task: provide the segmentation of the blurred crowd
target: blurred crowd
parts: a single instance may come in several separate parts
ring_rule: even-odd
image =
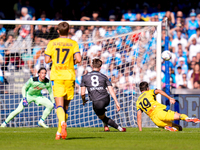
[[[145,21],[147,22],[162,21],[162,52],[165,48],[165,40],[166,34],[169,38],[169,49],[172,53],[172,58],[170,61],[170,82],[171,88],[180,88],[199,89],[200,87],[200,22],[200,3],[190,3],[186,0],[180,2],[172,7],[171,4],[167,4],[164,10],[161,4],[148,1],[141,4],[132,4],[132,8],[129,1],[124,0],[122,7],[114,6],[106,9],[107,14],[105,14],[104,7],[108,7],[109,3],[102,1],[105,6],[100,5],[92,9],[91,6],[95,2],[85,1],[78,1],[77,5],[80,13],[77,16],[77,11],[68,12],[69,17],[63,11],[63,7],[67,8],[73,4],[66,0],[64,0],[64,6],[59,9],[57,3],[53,0],[48,3],[55,13],[50,15],[50,10],[43,10],[34,8],[33,1],[24,0],[18,0],[13,5],[13,14],[15,20],[32,20],[45,21],[56,20],[60,21],[65,20],[96,21],[120,21],[124,22],[131,21]],[[155,27],[144,27],[138,26],[134,27],[126,26],[71,26],[69,32],[69,38],[78,42],[83,59],[82,63],[75,66],[77,77],[76,82],[77,92],[79,92],[79,87],[81,80],[81,76],[86,73],[91,71],[91,62],[93,58],[98,57],[103,61],[101,72],[107,75],[115,88],[116,91],[126,93],[138,93],[137,84],[141,81],[146,81],[150,83],[150,88],[156,88],[156,39],[157,35]],[[57,27],[48,25],[18,25],[14,26],[0,25],[0,62],[1,66],[0,75],[0,84],[4,86],[7,82],[6,78],[11,75],[11,70],[29,72],[31,77],[37,75],[37,70],[41,67],[46,67],[48,70],[48,77],[50,72],[51,64],[45,64],[44,59],[44,51],[48,42],[53,39],[58,37]],[[162,59],[162,88],[165,89],[165,63]],[[0,11],[0,19],[7,19],[3,11]],[[167,17],[167,29],[165,20]],[[51,15],[51,18],[46,17]]]

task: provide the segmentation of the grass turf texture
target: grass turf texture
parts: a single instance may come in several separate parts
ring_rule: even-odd
[[[63,150],[97,150],[115,150],[119,149],[124,150],[138,150],[147,150],[173,150],[171,149],[179,150],[191,149],[197,150],[200,146],[200,128],[184,128],[184,131],[180,132],[170,132],[163,129],[155,128],[143,128],[143,132],[139,132],[137,128],[127,128],[127,132],[118,132],[117,130],[110,128],[111,132],[103,132],[103,128],[68,128],[68,136],[66,140],[55,140],[55,135],[57,128],[51,128],[47,129],[39,128],[0,128],[0,150]]]

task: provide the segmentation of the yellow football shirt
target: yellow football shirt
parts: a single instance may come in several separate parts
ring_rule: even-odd
[[[159,110],[167,109],[166,108],[166,106],[157,102],[155,93],[153,92],[156,90],[150,90],[146,91],[141,94],[136,102],[137,111],[140,110],[144,112],[149,116],[151,116],[156,112]]]
[[[49,42],[45,51],[45,55],[46,55],[50,56],[52,60],[52,64],[50,78],[52,80],[75,80],[75,76],[74,61],[74,54],[78,53],[80,52],[78,44],[76,41],[66,38],[59,38],[52,40]]]

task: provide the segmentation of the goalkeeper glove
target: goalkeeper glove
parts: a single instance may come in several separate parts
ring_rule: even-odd
[[[23,100],[23,106],[26,107],[28,106],[28,103],[26,97],[24,97]]]

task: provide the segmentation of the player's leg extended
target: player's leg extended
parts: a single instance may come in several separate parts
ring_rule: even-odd
[[[151,118],[154,123],[159,127],[166,129],[165,130],[171,131],[175,132],[173,131],[177,131],[179,130],[175,127],[173,125],[172,121],[174,121],[175,112],[170,110],[159,110],[159,111],[155,113],[156,114],[151,117]]]
[[[180,114],[176,112],[174,118],[174,120],[182,120],[187,122],[200,123],[200,119],[196,118],[191,118],[189,117],[185,114]]]
[[[94,101],[93,104],[93,108],[98,117],[105,123],[103,124],[109,125],[114,128],[119,130],[120,131],[125,131],[125,128],[122,128],[118,125],[110,118],[109,119],[106,115],[105,117],[105,111],[106,111],[105,107],[108,106],[109,102],[110,102],[110,98],[108,97],[102,100]]]
[[[63,80],[54,80],[56,81],[52,81],[53,94],[54,94],[57,110],[56,111],[59,122],[58,127],[58,129],[60,125],[63,126],[63,130],[62,129],[61,131],[61,135],[63,139],[65,139],[67,134],[66,131],[64,133],[64,126],[66,126],[65,119],[65,112],[63,108],[64,108],[64,97],[67,93],[65,87],[65,81]],[[62,131],[63,131],[63,135],[62,136]],[[56,135],[57,137],[57,134]]]
[[[38,121],[38,125],[39,125],[45,128],[49,128],[44,122],[44,121],[51,112],[53,108],[54,107],[52,102],[47,98],[43,96],[39,96],[41,97],[37,97],[35,101],[36,104],[38,105],[42,105],[46,107],[44,111],[43,110],[43,114],[39,122]]]
[[[6,127],[7,122],[8,123],[18,114],[24,109],[23,103],[23,99],[22,99],[19,104],[18,106],[14,111],[10,113],[8,117],[6,119],[4,123],[2,123],[1,127]]]

